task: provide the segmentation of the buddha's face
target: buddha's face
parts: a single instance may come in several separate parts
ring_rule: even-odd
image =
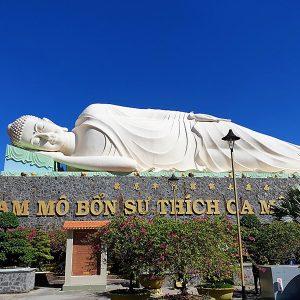
[[[20,141],[18,142],[18,146],[28,149],[47,151],[59,151],[63,144],[63,133],[68,130],[59,126],[46,119],[42,119],[35,117],[29,116],[25,121],[22,129]]]

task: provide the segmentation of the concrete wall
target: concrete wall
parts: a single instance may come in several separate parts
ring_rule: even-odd
[[[300,291],[300,268],[296,265],[266,265],[262,266],[259,266],[260,281],[261,289],[261,295],[263,299],[278,300],[294,300],[299,299]]]
[[[102,200],[115,200],[119,208],[123,207],[125,201],[129,199],[138,200],[149,200],[149,213],[155,213],[157,201],[161,199],[172,200],[174,195],[167,177],[112,176],[108,177],[98,176],[66,176],[59,177],[43,176],[0,176],[0,211],[6,207],[11,211],[13,201],[29,201],[28,216],[19,216],[20,226],[35,226],[40,225],[45,228],[56,226],[61,227],[65,220],[91,220],[108,219],[109,215],[96,215],[76,216],[77,201],[86,200],[91,201],[100,195]],[[243,177],[237,179],[238,195],[241,205],[247,200],[251,205],[255,213],[261,217],[263,221],[267,221],[272,217],[268,215],[260,215],[261,210],[260,201],[277,200],[284,195],[287,190],[300,183],[300,177],[278,178],[274,177],[258,178]],[[197,199],[210,200],[218,200],[221,215],[225,212],[225,202],[234,198],[232,187],[232,178],[228,177],[221,178],[213,177],[180,177],[177,183],[176,199],[188,199],[193,201]],[[46,203],[50,200],[57,201],[63,194],[70,206],[67,213],[62,216],[55,215],[37,216],[38,201],[42,200]],[[167,208],[167,213],[170,214],[170,208]],[[190,217],[190,215],[184,215],[180,217]]]
[[[0,293],[19,293],[28,292],[34,288],[35,280],[35,269],[33,268],[17,268],[15,269],[0,269]]]

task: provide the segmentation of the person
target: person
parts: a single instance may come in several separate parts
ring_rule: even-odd
[[[43,119],[28,115],[20,117],[8,126],[8,132],[12,145],[34,151],[40,151],[44,154],[52,157],[56,161],[83,170],[98,170],[122,172],[141,171],[149,170],[154,171],[166,170],[226,172],[231,171],[231,162],[230,153],[227,143],[221,139],[230,129],[241,138],[235,145],[235,171],[274,172],[298,172],[300,168],[300,151],[299,146],[259,133],[234,123],[229,120],[203,114],[198,114],[167,110],[130,108],[109,104],[91,104],[81,113],[76,122],[74,129],[70,132],[65,128],[57,125],[45,118]]]
[[[255,289],[255,293],[256,295],[261,293],[260,291],[260,287],[258,286],[258,282],[260,285],[260,280],[259,269],[258,265],[254,262],[252,264],[252,270],[254,282]]]

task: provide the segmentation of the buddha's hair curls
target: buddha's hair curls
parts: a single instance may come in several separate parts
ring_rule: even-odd
[[[39,118],[29,115],[24,115],[15,120],[14,122],[8,125],[7,131],[11,141],[12,145],[19,147],[23,146],[22,145],[22,142],[21,144],[23,130],[26,123],[29,119],[34,119],[38,120]]]

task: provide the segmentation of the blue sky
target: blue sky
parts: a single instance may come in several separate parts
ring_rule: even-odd
[[[59,0],[28,1],[0,0],[0,97],[1,101],[0,136],[0,170],[2,170],[6,145],[9,141],[6,132],[7,125],[21,115],[30,114],[51,119],[58,124],[72,129],[77,117],[86,106],[92,103],[109,103],[142,108],[156,108],[200,112],[231,119],[236,123],[296,144],[300,144],[300,1],[255,1],[179,1],[171,0],[133,1],[129,0],[113,1],[71,1]]]

